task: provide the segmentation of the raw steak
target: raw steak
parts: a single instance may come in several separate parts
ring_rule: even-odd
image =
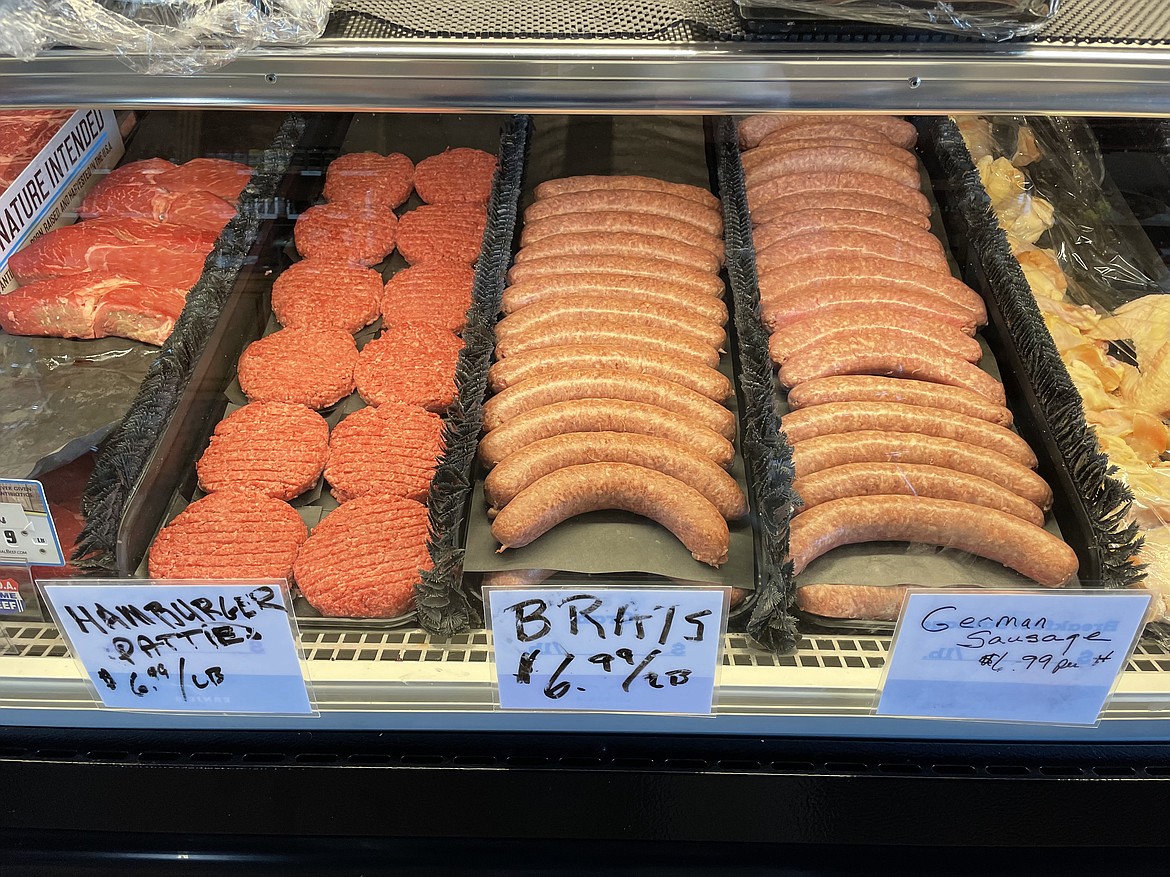
[[[159,175],[177,168],[172,162],[159,158],[151,158],[122,165],[106,174],[91,190],[86,200],[100,196],[105,190],[122,186],[137,185],[152,186]]]
[[[234,204],[251,178],[252,170],[248,165],[220,159],[198,158],[187,162],[181,166],[164,172],[155,178],[155,183],[172,192],[208,192]]]
[[[205,257],[215,244],[215,233],[201,229],[137,218],[114,218],[93,220],[57,229],[41,236],[11,257],[8,264],[19,282],[28,283],[52,277],[93,272],[125,277],[148,285],[190,289],[200,275]]]
[[[0,327],[11,334],[89,339],[110,336],[126,337],[152,344],[162,344],[169,335],[185,303],[185,293],[181,290],[146,286],[124,278],[84,274],[41,281],[25,286],[0,297]]]
[[[108,187],[96,194],[91,191],[79,209],[79,214],[86,219],[97,217],[108,218],[125,217],[149,219],[160,222],[169,222],[212,231],[218,233],[235,215],[235,206],[206,191],[170,192],[158,186],[131,184]]]
[[[23,110],[0,113],[0,156],[9,157],[32,157],[51,140],[61,125],[71,115],[70,111]]]

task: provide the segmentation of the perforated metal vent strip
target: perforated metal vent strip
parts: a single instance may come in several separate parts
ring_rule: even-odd
[[[337,662],[354,661],[379,661],[472,664],[489,662],[491,655],[488,633],[476,631],[441,640],[417,630],[360,631],[339,630],[302,630],[302,643],[309,661]],[[878,670],[883,667],[890,642],[890,636],[819,633],[805,636],[799,649],[790,654],[778,656],[752,648],[749,639],[741,634],[729,634],[726,639],[723,663],[725,667],[738,667]],[[11,645],[1,653],[5,657],[68,657],[66,648],[53,625],[38,623],[4,625],[3,631]],[[1170,673],[1170,647],[1148,640],[1140,643],[1126,668],[1128,672],[1151,673]]]
[[[826,43],[973,42],[968,38],[925,31],[898,33],[862,23],[844,23],[836,31],[819,26],[797,24],[789,33],[749,33],[731,0],[561,0],[557,2],[486,3],[481,0],[455,0],[429,4],[421,0],[338,0],[327,37],[350,39],[431,38],[454,37],[468,39],[645,39],[695,41],[757,40]],[[1163,0],[1063,0],[1058,15],[1038,33],[1022,41],[1038,44],[1156,46],[1170,43],[1170,4]]]

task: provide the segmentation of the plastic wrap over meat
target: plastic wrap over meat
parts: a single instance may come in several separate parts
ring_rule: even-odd
[[[922,28],[984,39],[1003,40],[1034,33],[1051,20],[1057,13],[1059,0],[749,0],[739,0],[741,6],[758,8],[775,8],[814,14],[828,19],[860,21],[905,27]]]
[[[330,0],[99,0],[5,0],[0,5],[0,55],[10,55],[27,60],[58,44],[115,52],[130,68],[147,73],[190,74],[220,66],[263,43],[304,44],[322,35],[330,11]]]

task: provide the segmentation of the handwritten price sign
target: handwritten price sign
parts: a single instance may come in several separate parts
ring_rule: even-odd
[[[296,633],[289,610],[287,589],[284,582],[197,583],[181,584],[108,582],[96,583],[92,580],[55,580],[41,584],[43,593],[74,657],[83,665],[103,706],[118,709],[219,713],[310,714],[314,712],[300,667]]]
[[[1143,591],[1020,592],[949,590],[909,593],[896,631],[876,711],[878,715],[1085,725],[1095,724],[1137,640],[1151,596]]]
[[[690,714],[711,713],[725,625],[728,591],[721,588],[576,589],[572,588],[509,589],[489,587],[484,589],[493,635],[499,704],[502,709]]]

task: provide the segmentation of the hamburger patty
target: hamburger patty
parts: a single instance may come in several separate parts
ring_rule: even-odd
[[[288,578],[298,551],[307,538],[307,528],[296,511],[286,503],[255,492],[234,489],[215,492],[191,504],[158,534],[150,550],[149,573],[154,578]]]
[[[343,330],[285,328],[252,343],[241,355],[237,367],[240,386],[251,401],[277,401],[304,405],[316,409],[329,407],[354,390],[353,372],[359,356],[353,337]]]
[[[329,514],[317,527],[298,555],[294,572],[301,594],[323,615],[331,616],[391,618],[406,614],[414,606],[414,586],[420,579],[420,570],[430,570],[431,562],[426,546],[427,532],[427,509],[413,500],[384,496],[369,496],[347,503]]]
[[[349,415],[336,426],[330,438],[325,477],[331,486],[334,497],[343,503],[366,494],[390,495],[413,499],[426,499],[437,458],[442,452],[442,423],[437,415],[409,405],[391,402],[379,408],[363,408]]]
[[[378,318],[382,288],[381,276],[374,270],[347,263],[318,259],[309,259],[297,263],[285,270],[275,282],[272,289],[271,306],[279,322],[285,327],[339,329],[351,334],[374,322]]]
[[[466,314],[471,305],[475,275],[473,270],[462,265],[446,262],[431,262],[400,270],[386,283],[381,300],[381,310],[397,322],[403,321],[433,323],[454,332],[461,332],[466,323]]]
[[[467,148],[453,148],[419,162],[415,170],[415,187],[421,199],[428,204],[459,203],[471,203],[486,204],[490,197],[493,178],[497,164],[496,157],[482,150]]]
[[[408,263],[413,265],[425,262],[443,260],[469,265],[475,262],[480,253],[486,222],[486,214],[482,205],[470,204],[439,204],[421,206],[405,214],[399,222],[397,242],[399,251]]]
[[[368,266],[381,262],[394,250],[398,221],[395,215],[388,209],[343,203],[332,203],[311,207],[299,216],[294,227],[294,238],[298,253],[304,258],[326,259]]]
[[[452,403],[455,393],[454,376],[462,341],[446,328],[429,323],[406,321],[386,324],[380,337],[364,347],[354,371],[354,377],[359,393],[368,404],[380,405],[390,401],[397,401],[435,411],[445,410]]]
[[[396,153],[385,156],[372,152],[362,152],[343,155],[332,161],[327,169],[323,196],[330,202],[342,202],[381,208],[389,210],[398,207],[408,199],[412,191],[415,169],[413,164],[407,156]]]
[[[292,499],[314,485],[324,469],[328,448],[329,428],[323,417],[302,405],[279,402],[253,402],[235,411],[217,425],[208,447],[197,463],[199,486],[208,493],[231,488],[247,489],[283,500]]]

